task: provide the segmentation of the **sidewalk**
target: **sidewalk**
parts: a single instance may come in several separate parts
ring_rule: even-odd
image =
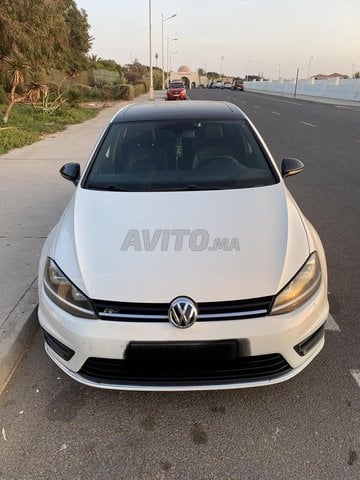
[[[97,117],[81,124],[70,126],[64,131],[47,137],[38,142],[20,149],[16,149],[0,157],[0,265],[1,279],[0,302],[0,394],[29,345],[38,326],[35,308],[37,304],[37,276],[38,262],[42,247],[47,236],[60,217],[74,191],[74,186],[62,178],[58,172],[61,166],[68,162],[77,162],[84,166],[95,143],[106,124],[120,108],[130,102],[122,102],[101,111]],[[149,102],[149,98],[147,94],[135,99],[135,103]],[[155,92],[155,101],[163,101],[164,92]]]

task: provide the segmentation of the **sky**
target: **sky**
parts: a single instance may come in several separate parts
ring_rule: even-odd
[[[239,76],[263,74],[264,78],[294,78],[299,67],[299,78],[307,78],[310,69],[310,75],[321,73],[329,74],[337,72],[349,75],[360,70],[360,0],[184,0],[180,1],[152,0],[152,29],[153,61],[156,65],[155,54],[159,55],[157,66],[162,67],[162,24],[164,28],[164,67],[167,68],[167,45],[171,54],[171,66],[174,71],[181,65],[187,65],[193,70],[201,68],[231,76]],[[138,59],[141,63],[149,65],[149,0],[76,0],[77,6],[86,10],[91,28],[91,34],[94,38],[92,52],[102,58],[111,58],[123,65]],[[165,19],[175,14],[174,18],[162,22],[162,14]]]

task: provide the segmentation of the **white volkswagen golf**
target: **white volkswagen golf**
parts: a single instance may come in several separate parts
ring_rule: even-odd
[[[290,379],[310,363],[323,347],[325,322],[328,316],[327,273],[324,251],[317,233],[301,212],[284,184],[284,178],[300,172],[304,165],[297,159],[284,159],[279,170],[259,133],[239,108],[229,103],[192,101],[127,106],[120,110],[104,131],[81,175],[79,164],[65,164],[60,173],[76,185],[76,190],[62,217],[45,242],[39,268],[39,321],[44,331],[46,351],[55,363],[72,378],[87,385],[115,389],[167,390],[223,389],[267,385]]]

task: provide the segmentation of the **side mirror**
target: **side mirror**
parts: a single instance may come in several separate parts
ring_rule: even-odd
[[[304,166],[303,162],[297,159],[293,158],[286,158],[282,160],[281,167],[281,174],[283,178],[295,175],[301,173],[304,168]]]
[[[77,163],[67,163],[61,167],[60,172],[61,176],[67,180],[69,180],[73,182],[76,187],[80,178],[80,165]]]

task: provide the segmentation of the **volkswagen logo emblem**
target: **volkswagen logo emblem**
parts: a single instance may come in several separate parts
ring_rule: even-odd
[[[198,313],[196,304],[190,299],[186,297],[178,297],[171,302],[168,312],[168,317],[171,323],[175,326],[179,328],[187,328],[193,325],[197,319]]]

